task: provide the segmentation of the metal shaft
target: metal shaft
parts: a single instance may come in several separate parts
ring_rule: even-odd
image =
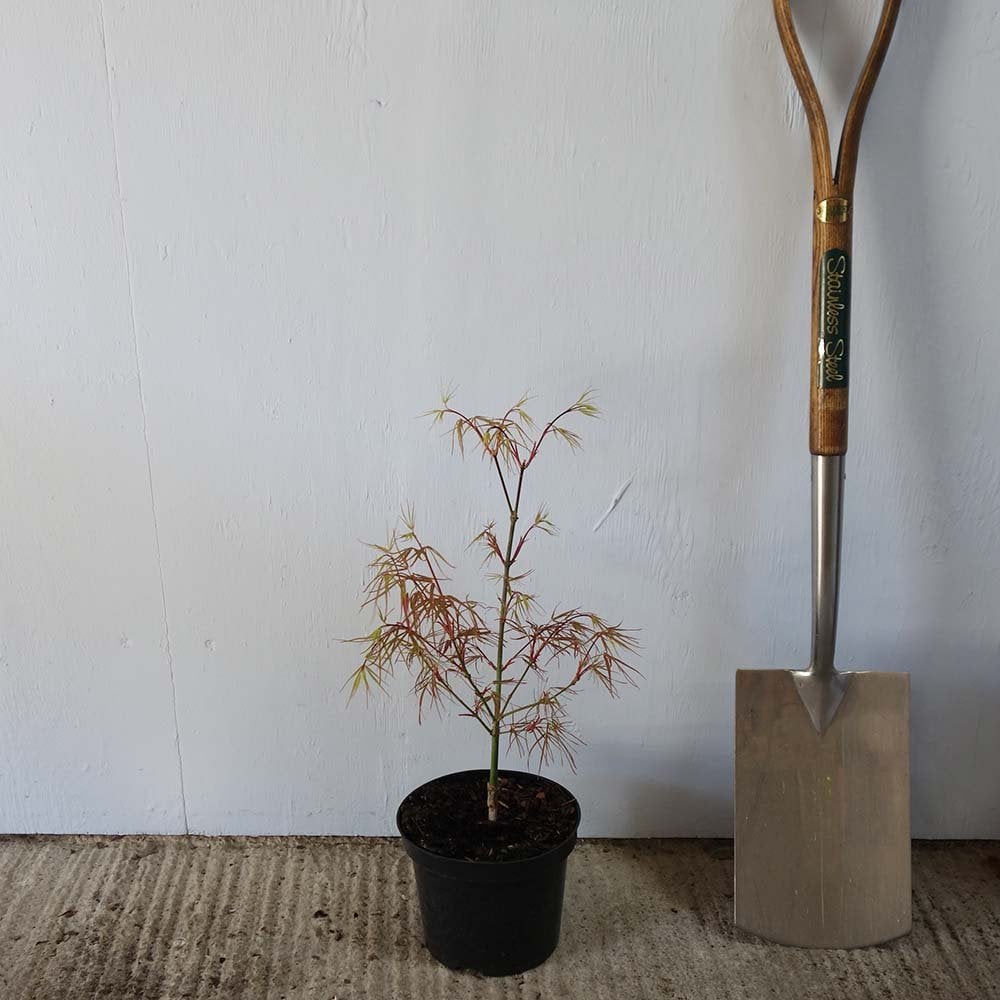
[[[844,468],[844,456],[812,456],[812,528],[813,618],[812,652],[809,670],[791,672],[801,700],[819,734],[824,734],[833,720],[850,683],[852,674],[836,671],[834,663],[838,612]]]
[[[838,612],[844,471],[844,456],[812,456],[812,562],[813,584],[812,608],[813,622],[812,649],[810,671],[814,676],[823,677],[835,674],[834,662]]]

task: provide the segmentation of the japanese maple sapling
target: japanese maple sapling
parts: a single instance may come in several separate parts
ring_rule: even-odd
[[[526,396],[499,417],[467,416],[452,405],[450,393],[427,415],[448,426],[453,444],[463,456],[468,445],[480,452],[495,474],[504,505],[501,520],[488,522],[470,544],[483,547],[489,579],[499,587],[495,604],[449,593],[447,572],[452,564],[418,535],[412,511],[407,511],[385,545],[374,545],[364,606],[373,609],[378,622],[371,633],[351,640],[364,646],[363,659],[348,681],[352,694],[383,687],[397,665],[404,665],[412,675],[419,706],[451,700],[489,735],[490,761],[486,806],[490,822],[497,819],[497,778],[501,737],[529,758],[537,754],[544,763],[555,756],[574,766],[573,751],[580,742],[567,719],[567,702],[577,686],[590,677],[614,697],[622,683],[633,683],[638,672],[627,660],[638,648],[633,632],[590,611],[571,609],[542,616],[536,596],[523,589],[529,572],[521,565],[527,544],[536,534],[555,535],[555,528],[544,506],[527,519],[522,515],[527,475],[547,442],[559,441],[577,450],[580,436],[566,425],[571,417],[597,417],[598,411],[588,391],[539,429],[526,411]]]

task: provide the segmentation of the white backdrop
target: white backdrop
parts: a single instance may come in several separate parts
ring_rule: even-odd
[[[811,179],[806,131],[765,0],[296,0],[292,1],[8,0],[0,39],[4,137],[0,178],[2,368],[0,372],[0,831],[390,833],[396,802],[413,785],[447,769],[487,765],[487,749],[469,720],[418,722],[402,679],[389,698],[347,706],[341,687],[357,652],[337,641],[369,627],[358,609],[367,541],[382,538],[402,503],[412,502],[424,532],[457,558],[476,527],[502,510],[482,464],[457,459],[417,415],[452,381],[460,404],[490,412],[532,389],[541,415],[592,385],[607,416],[586,426],[583,453],[549,452],[530,485],[528,502],[547,501],[562,534],[537,546],[536,588],[549,605],[584,603],[643,629],[642,687],[613,702],[591,693],[578,698],[579,775],[553,768],[581,797],[588,835],[727,835],[731,824],[733,673],[738,666],[804,666],[808,653],[808,466],[806,422]],[[1000,836],[1000,558],[997,553],[1000,410],[994,364],[1000,20],[994,2],[907,0],[863,138],[856,209],[852,412],[840,663],[913,673],[913,831],[921,836]],[[876,0],[800,0],[801,30],[835,117],[842,109],[874,23]],[[630,476],[633,486],[598,532],[592,526]]]

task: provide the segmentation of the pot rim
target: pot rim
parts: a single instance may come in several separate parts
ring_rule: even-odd
[[[397,809],[395,817],[396,826],[407,852],[411,858],[444,873],[443,869],[449,869],[455,873],[491,870],[513,873],[535,867],[541,867],[564,859],[572,850],[576,843],[581,814],[579,802],[569,790],[551,778],[525,771],[506,769],[499,769],[498,776],[521,776],[553,786],[566,793],[574,804],[576,816],[571,833],[560,843],[541,854],[516,860],[473,860],[453,857],[426,849],[411,839],[403,830],[400,821],[403,808],[410,796],[424,788],[446,778],[463,775],[488,775],[488,769],[475,768],[438,775],[411,790],[403,799]]]

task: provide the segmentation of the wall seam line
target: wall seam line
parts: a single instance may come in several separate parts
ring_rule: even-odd
[[[186,795],[183,758],[180,739],[176,684],[171,641],[158,519],[156,505],[146,405],[141,372],[141,360],[138,339],[133,280],[130,259],[122,185],[117,126],[110,60],[107,41],[104,0],[98,0],[102,49],[104,55],[109,104],[109,112],[114,159],[116,188],[130,315],[130,319],[141,420],[153,530],[154,549],[159,580],[165,652],[171,691],[171,699],[174,728],[174,743],[177,761],[184,830],[185,835],[190,833]]]

